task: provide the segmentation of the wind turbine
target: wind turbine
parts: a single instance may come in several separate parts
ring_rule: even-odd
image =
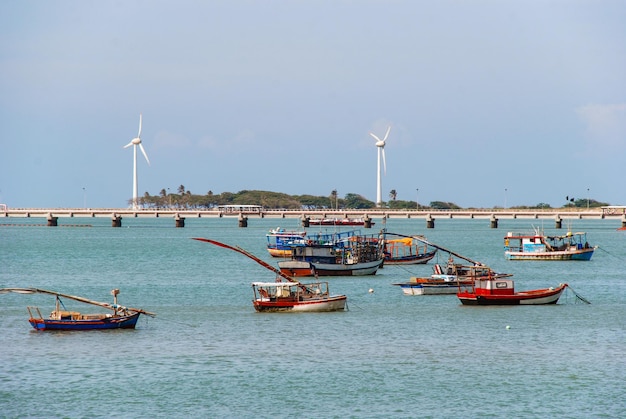
[[[134,138],[126,145],[122,148],[127,148],[133,145],[134,153],[133,180],[133,197],[132,208],[137,210],[138,206],[138,187],[137,164],[137,147],[139,147],[145,158],[148,164],[150,164],[148,157],[141,143],[142,118],[142,114],[140,114],[139,127],[138,136]]]
[[[377,193],[376,204],[378,207],[382,206],[382,194],[381,171],[381,153],[382,155],[383,164],[385,175],[386,173],[386,164],[384,147],[390,131],[391,126],[389,126],[383,139],[382,140],[374,134],[370,132],[370,134],[376,141],[375,145],[376,145],[378,151],[377,170]]]

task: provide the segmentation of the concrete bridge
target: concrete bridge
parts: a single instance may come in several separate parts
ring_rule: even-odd
[[[365,218],[376,219],[406,218],[425,219],[429,228],[433,228],[435,219],[490,219],[493,227],[497,227],[498,219],[554,219],[558,227],[561,219],[622,219],[622,226],[626,225],[626,207],[611,207],[584,209],[576,208],[542,209],[469,209],[447,210],[420,209],[410,210],[374,209],[352,210],[306,210],[264,209],[259,207],[254,209],[225,211],[218,209],[209,210],[187,209],[159,209],[89,208],[0,208],[0,217],[9,218],[39,218],[46,219],[49,226],[56,226],[58,218],[111,218],[113,227],[121,227],[121,219],[144,218],[169,218],[174,220],[177,227],[183,227],[186,218],[212,218],[233,217],[239,219],[241,227],[246,227],[245,222],[249,217],[270,218],[310,218]]]

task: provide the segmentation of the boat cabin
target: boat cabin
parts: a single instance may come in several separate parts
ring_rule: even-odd
[[[477,296],[486,295],[514,295],[514,281],[510,279],[499,279],[495,280],[485,279],[477,279],[474,284],[475,292],[474,292]]]
[[[545,236],[539,233],[531,234],[524,234],[508,232],[504,240],[505,251],[532,253],[541,253],[559,251],[578,250],[591,248],[586,238],[586,233],[582,232],[573,233],[569,231],[566,235],[560,236]]]
[[[254,282],[252,285],[255,301],[267,301],[271,302],[280,301],[303,301],[307,299],[324,297],[329,295],[328,282],[317,282],[304,284],[299,282]]]

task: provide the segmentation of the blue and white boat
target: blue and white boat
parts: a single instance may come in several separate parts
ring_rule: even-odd
[[[587,240],[586,233],[582,232],[573,233],[569,231],[566,235],[558,236],[547,236],[541,231],[536,229],[534,233],[529,234],[509,232],[504,238],[504,252],[506,260],[530,260],[553,261],[567,261],[571,260],[582,261],[589,261],[591,258],[597,246],[591,246]]]
[[[307,234],[306,231],[286,230],[280,227],[271,230],[266,234],[267,242],[267,249],[270,255],[274,257],[290,257],[292,254],[292,247],[300,245],[304,245],[304,238]]]

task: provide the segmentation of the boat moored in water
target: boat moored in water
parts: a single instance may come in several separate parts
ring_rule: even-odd
[[[306,231],[297,231],[293,230],[291,231],[280,228],[270,230],[266,235],[267,241],[267,249],[270,255],[274,257],[288,257],[292,255],[292,247],[303,244],[304,237],[306,236]]]
[[[404,237],[396,239],[387,239],[385,242],[384,256],[385,254],[384,265],[403,265],[424,264],[433,259],[437,252],[438,249],[430,250],[427,245],[422,243],[414,237]]]
[[[338,233],[309,235],[304,246],[293,246],[292,258],[278,262],[279,270],[289,276],[295,277],[314,276],[362,276],[375,274],[384,262],[384,239],[373,235],[361,235],[357,230]]]
[[[539,305],[556,304],[568,284],[560,284],[556,287],[516,292],[514,289],[514,280],[505,278],[499,279],[490,278],[476,280],[472,287],[466,290],[461,290],[456,294],[463,305]]]
[[[358,226],[373,225],[376,223],[369,219],[361,218],[323,218],[321,219],[309,219],[309,225],[337,226]]]
[[[196,240],[209,243],[241,253],[277,275],[274,282],[251,282],[254,295],[253,304],[256,311],[261,312],[317,312],[340,311],[346,309],[347,295],[331,295],[327,282],[302,283],[241,248],[233,246],[210,239],[202,238],[193,238]]]
[[[433,248],[449,253],[449,257],[445,268],[438,264],[434,264],[432,276],[425,277],[411,277],[408,282],[398,283],[392,284],[400,287],[405,295],[430,295],[453,294],[469,289],[473,285],[475,280],[486,278],[502,278],[511,277],[513,274],[495,272],[489,267],[479,262],[436,244],[429,242],[422,237],[413,237],[417,240]],[[455,262],[452,256],[465,260],[467,263],[463,264]]]
[[[252,285],[254,295],[253,304],[256,311],[261,312],[283,312],[287,311],[298,312],[314,312],[337,311],[344,310],[346,305],[347,299],[346,295],[330,295],[328,286],[328,282],[313,282],[304,284],[299,282],[253,282]]]
[[[34,329],[42,331],[61,330],[78,330],[82,331],[91,330],[122,329],[134,329],[141,313],[152,317],[156,315],[141,309],[124,307],[117,304],[118,288],[111,291],[114,298],[113,304],[99,302],[80,297],[37,288],[0,288],[0,293],[12,292],[22,294],[32,294],[36,293],[52,295],[56,297],[56,305],[49,318],[44,318],[39,308],[32,306],[27,307],[29,314],[29,322]],[[68,299],[109,309],[112,313],[85,314],[80,312],[66,309],[61,297]]]
[[[504,252],[506,260],[524,260],[563,261],[567,260],[586,261],[590,260],[597,246],[592,246],[588,243],[585,232],[568,233],[562,236],[547,236],[537,229],[534,233],[530,234],[508,232],[504,239]]]
[[[487,266],[481,264],[477,265],[468,265],[456,264],[450,259],[444,271],[438,264],[433,267],[434,273],[428,277],[411,277],[408,282],[392,284],[400,287],[405,295],[432,295],[455,294],[461,291],[469,290],[477,279],[492,277],[504,278],[512,276],[512,274],[501,273],[497,273]]]

